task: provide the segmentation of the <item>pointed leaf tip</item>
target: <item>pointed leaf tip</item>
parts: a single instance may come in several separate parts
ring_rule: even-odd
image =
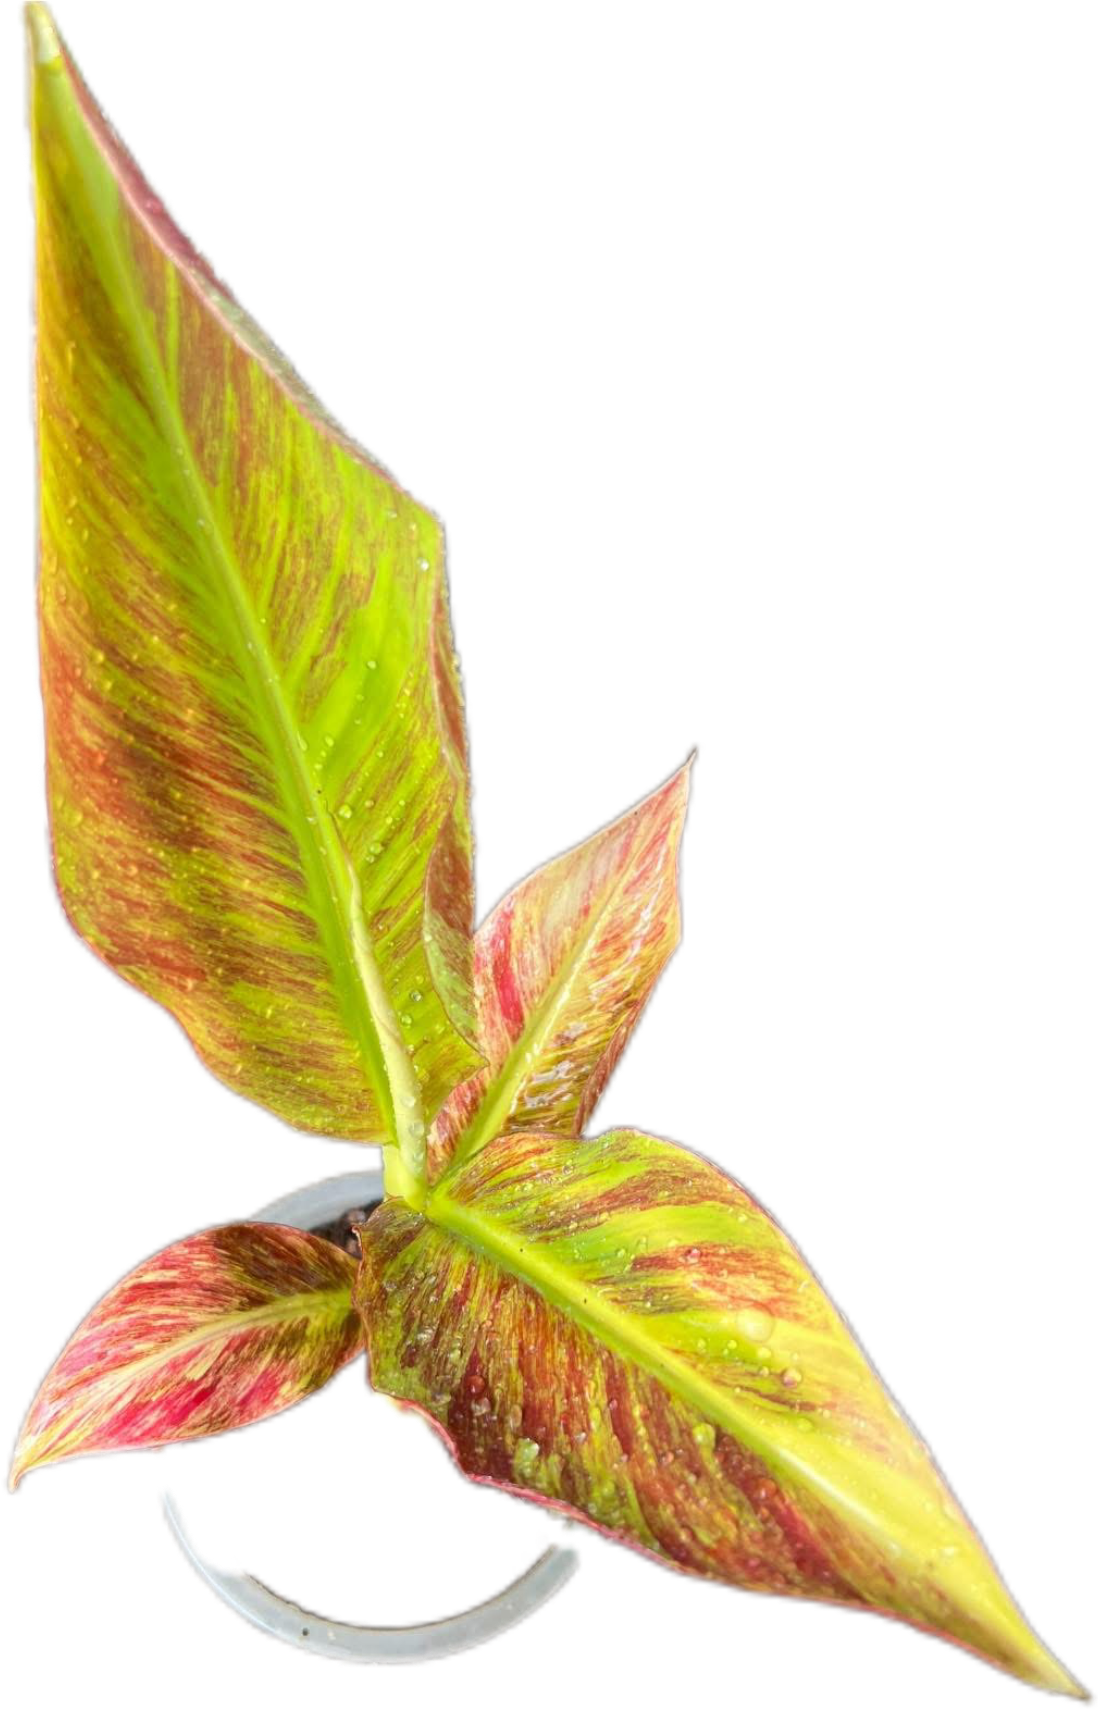
[[[105,961],[176,1016],[207,1065],[228,1085],[301,1128],[351,1139],[404,1143],[414,1123],[421,1134],[447,1094],[481,1062],[468,1040],[472,1003],[472,857],[463,712],[450,632],[442,526],[336,426],[180,232],[95,104],[44,7],[32,4],[26,18],[36,59],[31,106],[37,238],[36,383],[40,482],[39,613],[51,833],[57,884],[71,922]],[[392,1058],[415,1059],[417,1111],[409,1116],[390,1085]]]
[[[474,942],[474,978],[479,1046],[487,1065],[454,1090],[441,1109],[430,1137],[430,1174],[436,1180],[453,1159],[468,1157],[502,1131],[523,1128],[577,1134],[584,1128],[680,936],[678,859],[693,755],[664,784],[610,825],[530,875],[505,897],[479,929]]]
[[[641,1132],[618,1130],[590,1140],[525,1131],[502,1136],[441,1178],[420,1216],[391,1199],[364,1226],[356,1293],[367,1324],[370,1381],[433,1417],[465,1472],[532,1498],[570,1507],[602,1530],[686,1570],[750,1589],[876,1610],[948,1638],[1030,1683],[1077,1697],[1086,1694],[1030,1629],[920,1441],[894,1404],[801,1255],[769,1215],[743,1188],[701,1157]]]
[[[25,20],[32,53],[37,64],[49,64],[61,58],[62,50],[60,39],[49,8],[36,0],[32,0],[25,8]]]
[[[182,1240],[144,1262],[105,1296],[81,1324],[42,1383],[21,1430],[9,1474],[12,1490],[29,1470],[77,1454],[182,1441],[231,1429],[276,1413],[320,1387],[362,1349],[363,1324],[351,1301],[356,1262],[333,1243],[303,1231],[274,1224],[225,1225]]]

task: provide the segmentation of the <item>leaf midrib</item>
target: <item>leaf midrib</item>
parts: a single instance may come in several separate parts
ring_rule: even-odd
[[[251,705],[266,736],[265,748],[283,785],[283,794],[291,818],[344,1016],[357,1043],[388,1134],[399,1140],[400,1130],[387,1059],[393,1050],[404,1051],[397,1023],[365,931],[355,930],[353,889],[348,871],[348,857],[305,768],[298,739],[299,731],[286,701],[266,634],[248,607],[239,566],[227,546],[148,329],[145,311],[134,290],[132,275],[109,219],[102,216],[98,197],[78,150],[74,150],[84,182],[87,205],[97,225],[128,312],[128,328],[149,388],[161,433],[180,450],[185,471],[182,498],[202,514],[201,540],[190,530],[194,549],[213,561],[210,586],[221,593],[236,630],[235,661],[251,690]],[[99,151],[72,93],[66,71],[65,99],[85,144],[99,163]],[[100,162],[119,204],[133,207],[107,161]],[[190,275],[171,257],[177,276],[197,289]]]
[[[635,1319],[608,1303],[596,1288],[586,1286],[571,1270],[551,1259],[534,1242],[515,1236],[506,1226],[459,1205],[437,1187],[424,1206],[424,1215],[436,1225],[457,1235],[524,1282],[529,1282],[543,1295],[621,1354],[639,1363],[700,1409],[739,1430],[744,1429],[744,1416],[724,1389],[708,1381],[665,1346],[651,1341],[639,1332]],[[767,1442],[768,1451],[773,1451],[773,1442]]]
[[[194,1347],[201,1347],[210,1342],[225,1342],[269,1323],[282,1323],[297,1318],[308,1318],[313,1324],[337,1316],[350,1316],[354,1311],[351,1296],[351,1282],[343,1289],[321,1289],[309,1294],[289,1294],[264,1306],[256,1306],[227,1318],[210,1318],[209,1322],[172,1342],[164,1342],[152,1352],[109,1371],[90,1385],[98,1397],[128,1386],[141,1372],[179,1357]]]
[[[529,1024],[525,1025],[509,1051],[501,1071],[492,1081],[456,1148],[449,1168],[465,1162],[500,1132],[527,1075],[526,1051],[538,1055],[568,996],[572,985],[610,908],[624,884],[625,863],[619,863],[597,907],[592,910],[574,945],[529,1013]]]
[[[726,1390],[710,1382],[663,1344],[652,1342],[641,1333],[635,1318],[612,1305],[596,1288],[585,1285],[579,1277],[498,1221],[454,1201],[440,1184],[427,1199],[422,1215],[534,1289],[621,1357],[635,1362],[665,1385],[678,1398],[724,1428],[768,1464],[775,1464],[800,1483],[810,1485],[831,1503],[839,1502],[870,1529],[877,1529],[878,1517],[807,1462],[761,1431],[748,1409]]]

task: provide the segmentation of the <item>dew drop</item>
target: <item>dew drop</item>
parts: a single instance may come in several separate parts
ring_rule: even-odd
[[[522,1437],[516,1443],[514,1454],[514,1467],[517,1476],[530,1476],[540,1456],[540,1448],[537,1442],[530,1438]]]
[[[372,671],[377,669],[377,659],[368,659],[366,662],[366,668]]]
[[[338,816],[345,821],[352,817],[352,808],[346,803],[338,809]]]
[[[700,1421],[692,1428],[692,1437],[696,1444],[704,1449],[710,1450],[714,1447],[716,1438],[714,1427],[706,1421]]]
[[[773,1320],[768,1313],[754,1308],[746,1308],[735,1313],[735,1323],[745,1338],[757,1344],[765,1344],[773,1328]]]
[[[797,1368],[792,1366],[785,1369],[781,1375],[781,1381],[784,1386],[788,1388],[792,1388],[798,1386],[802,1379],[802,1374]]]

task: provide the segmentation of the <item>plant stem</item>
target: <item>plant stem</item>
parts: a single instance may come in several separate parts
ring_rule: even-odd
[[[386,1145],[383,1149],[383,1172],[386,1197],[398,1197],[405,1201],[412,1210],[422,1210],[427,1196],[424,1176],[409,1168],[399,1147],[395,1145]]]

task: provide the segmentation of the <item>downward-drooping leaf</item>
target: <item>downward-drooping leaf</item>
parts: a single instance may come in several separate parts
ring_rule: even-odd
[[[238,1224],[212,1230],[185,1239],[143,1263],[104,1297],[75,1333],[42,1384],[23,1427],[12,1464],[11,1487],[28,1471],[55,1460],[90,1452],[171,1443],[222,1432],[276,1413],[323,1385],[362,1348],[363,1332],[351,1298],[356,1265],[340,1248],[311,1234],[274,1224]]]
[[[462,704],[451,640],[440,525],[340,432],[167,216],[89,96],[42,6],[28,10],[35,57],[32,110],[37,220],[37,393],[40,466],[40,617],[51,823],[58,885],[71,920],[106,962],[173,1012],[217,1076],[299,1127],[360,1140],[391,1140],[401,1126],[423,1152],[425,1123],[453,1084],[478,1065],[471,1034],[471,853]]]
[[[476,933],[474,971],[478,1042],[486,1066],[452,1092],[439,1113],[429,1141],[431,1174],[437,1178],[455,1155],[468,1156],[504,1129],[578,1134],[586,1123],[680,935],[676,866],[689,785],[690,761],[653,794],[595,836],[530,875],[501,902]]]
[[[372,1384],[434,1418],[466,1473],[539,1500],[563,1504],[610,1533],[682,1568],[756,1590],[819,1598],[888,1613],[951,1638],[1031,1682],[1072,1693],[1075,1684],[1029,1630],[919,1440],[906,1424],[797,1250],[742,1188],[700,1157],[639,1132],[619,1131],[585,1142],[528,1132],[501,1137],[442,1179],[420,1214],[390,1198],[360,1231],[364,1255],[355,1292],[365,1317]]]

